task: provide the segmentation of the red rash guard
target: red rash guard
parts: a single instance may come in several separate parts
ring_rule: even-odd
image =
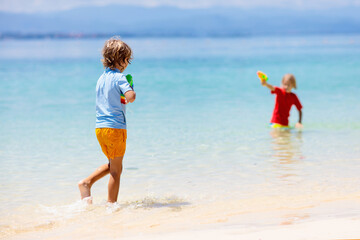
[[[290,112],[292,105],[295,105],[298,110],[302,110],[302,106],[297,96],[293,93],[287,93],[284,88],[275,87],[274,91],[271,91],[272,94],[276,94],[275,102],[275,106],[272,117],[271,122],[271,123],[275,123],[280,124],[286,126],[288,126],[288,120],[290,113]]]

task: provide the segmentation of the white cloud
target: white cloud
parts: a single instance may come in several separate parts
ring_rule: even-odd
[[[250,1],[246,0],[180,0],[182,1],[170,0],[0,0],[0,11],[23,12],[42,12],[71,9],[76,7],[85,6],[100,6],[112,4],[132,5],[149,7],[164,6],[173,6],[183,8],[205,8],[215,6],[220,6],[229,7],[233,6],[238,7],[252,7],[265,6],[299,8],[322,8],[348,6],[360,6],[360,0],[270,0],[254,0]]]

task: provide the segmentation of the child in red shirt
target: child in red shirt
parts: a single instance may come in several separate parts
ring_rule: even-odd
[[[297,124],[296,122],[295,128],[302,128],[301,120],[302,122],[302,106],[297,96],[293,93],[291,91],[293,88],[296,89],[296,80],[293,74],[285,74],[282,80],[281,88],[268,84],[266,80],[261,80],[261,84],[266,87],[270,89],[272,94],[276,94],[275,102],[275,106],[272,117],[271,122],[272,127],[278,128],[279,127],[289,127],[288,119],[290,114],[290,112],[292,105],[295,105],[299,113],[299,120]]]

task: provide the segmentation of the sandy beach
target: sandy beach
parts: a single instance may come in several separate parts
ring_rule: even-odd
[[[88,228],[80,223],[76,223],[63,227],[31,233],[21,234],[9,239],[19,240],[30,239],[114,239],[137,240],[146,239],[150,240],[185,239],[201,239],[216,240],[221,239],[225,240],[229,239],[250,240],[264,240],[268,239],[285,240],[291,239],[296,240],[306,240],[310,239],[314,240],[345,239],[360,239],[360,217],[355,218],[340,218],[290,224],[258,228],[255,227],[249,228],[243,225],[229,224],[225,225],[221,223],[222,219],[219,219],[219,223],[206,224],[200,228],[169,231],[156,229],[160,226],[156,224],[146,226],[146,232],[134,232],[128,236],[124,236],[123,228],[113,226],[85,229]]]
[[[314,222],[304,223],[274,227],[270,227],[262,230],[256,229],[244,229],[240,226],[235,226],[224,228],[214,226],[210,229],[194,231],[175,232],[166,234],[150,235],[143,238],[141,236],[128,238],[123,238],[126,239],[132,240],[139,239],[180,239],[210,239],[215,240],[220,239],[259,240],[271,239],[284,240],[292,239],[295,240],[305,240],[310,239],[314,240],[343,239],[360,239],[360,219],[349,219],[343,218],[341,219],[323,220]]]
[[[320,239],[360,239],[360,218],[356,211],[350,215],[346,208],[354,208],[360,205],[360,201],[348,200],[325,202],[317,207],[309,206],[290,206],[284,207],[278,206],[277,210],[270,210],[265,203],[264,207],[259,206],[248,211],[239,207],[241,203],[237,201],[217,203],[197,207],[184,205],[179,202],[175,202],[164,204],[160,202],[154,203],[151,209],[147,207],[118,209],[101,206],[87,206],[85,212],[82,213],[82,218],[78,217],[61,221],[48,222],[31,228],[23,229],[24,233],[18,232],[14,235],[8,235],[10,239],[18,240],[33,239],[122,239],[130,240],[151,239],[240,239],[248,240],[271,239]],[[341,210],[348,213],[342,215]]]
[[[291,239],[296,240],[306,240],[310,239],[314,240],[345,239],[360,239],[360,219],[341,218],[341,219],[324,220],[320,221],[275,227],[270,227],[262,230],[256,229],[244,229],[240,226],[235,226],[224,228],[213,226],[213,228],[204,230],[176,232],[164,234],[141,236],[131,237],[122,239],[132,240],[143,239],[159,240],[166,239],[202,239],[215,240],[219,239],[226,240],[230,239],[249,240],[264,240],[268,239],[285,240]]]

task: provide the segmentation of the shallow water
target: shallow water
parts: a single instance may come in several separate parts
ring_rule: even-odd
[[[100,52],[104,40],[0,41],[0,160],[2,172],[0,176],[0,236],[17,236],[21,233],[56,229],[86,220],[90,226],[104,225],[115,220],[122,224],[122,234],[151,231],[152,223],[167,226],[168,231],[220,221],[227,225],[229,216],[245,216],[237,223],[258,226],[286,222],[282,216],[308,220],[330,216],[359,214],[360,126],[360,82],[356,78],[360,73],[360,36],[305,36],[307,37],[281,37],[212,39],[124,39],[133,47],[135,59],[126,71],[134,76],[137,99],[127,110],[128,138],[118,206],[106,206],[107,178],[100,180],[93,188],[94,206],[86,206],[80,201],[76,183],[107,161],[99,148],[94,132],[95,120],[95,84],[102,71]],[[296,76],[298,83],[296,92],[304,107],[304,130],[274,131],[268,127],[275,98],[260,85],[256,75],[257,69],[268,73],[270,83],[278,85],[283,74],[290,72]],[[293,108],[289,122],[296,124],[297,113]],[[269,222],[261,219],[270,213],[274,220]],[[81,229],[76,232],[81,235],[89,230]],[[248,214],[253,216],[249,222]]]

